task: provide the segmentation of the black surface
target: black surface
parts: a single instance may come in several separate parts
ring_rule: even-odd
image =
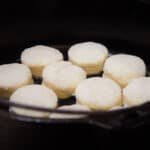
[[[1,130],[0,139],[1,150],[8,149],[12,149],[16,150],[23,149],[21,150],[29,149],[33,149],[37,148],[42,149],[59,149],[57,148],[66,149],[83,149],[87,148],[94,149],[109,149],[107,148],[116,149],[129,149],[133,149],[137,147],[141,149],[145,149],[148,145],[149,148],[149,137],[150,131],[148,126],[144,128],[146,129],[140,128],[129,130],[114,131],[110,131],[95,127],[92,127],[85,124],[76,124],[56,125],[52,125],[48,124],[48,125],[27,124],[22,122],[18,122],[10,120],[9,121],[4,119],[3,121],[1,118],[0,128],[4,130],[2,132]]]

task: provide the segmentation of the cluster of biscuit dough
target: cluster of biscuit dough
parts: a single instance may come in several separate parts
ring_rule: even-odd
[[[150,101],[150,93],[148,89],[150,89],[150,77],[146,77],[146,66],[143,60],[137,56],[126,54],[120,54],[110,55],[107,48],[102,44],[94,42],[83,42],[71,46],[68,51],[68,61],[64,61],[63,54],[57,49],[51,47],[40,45],[25,49],[21,55],[21,64],[16,63],[0,65],[0,97],[7,98],[12,102],[46,108],[50,108],[64,110],[71,110],[75,111],[78,110],[86,111],[109,110],[121,109],[125,107],[139,105],[144,103]],[[73,119],[85,117],[87,115],[77,115],[58,113],[49,113],[24,109],[15,107],[10,107],[10,111],[17,114],[35,117],[49,117],[54,119],[69,118],[74,118]],[[67,106],[58,107],[58,100],[65,100],[74,95],[76,99],[76,104]],[[32,77],[43,79],[41,85],[34,84]],[[89,77],[92,75],[96,75],[96,77]]]

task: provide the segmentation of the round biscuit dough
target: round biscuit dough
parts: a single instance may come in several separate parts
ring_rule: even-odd
[[[51,90],[41,85],[37,85],[35,84],[33,85],[29,85],[22,87],[18,89],[12,94],[10,98],[10,102],[12,102],[27,105],[31,106],[35,106],[45,108],[56,108],[57,106],[57,97],[55,93]],[[20,108],[14,107],[10,107],[10,111],[20,115],[35,117],[49,117],[49,113],[47,112],[36,111],[27,109]]]
[[[70,48],[68,52],[69,59],[72,63],[81,67],[86,71],[88,75],[96,74],[100,73],[103,69],[103,65],[105,60],[108,56],[108,52],[107,48],[103,45],[99,43],[93,42],[82,42],[84,43],[79,43],[72,46]]]
[[[78,85],[76,89],[75,94],[77,101],[78,104],[84,105],[94,110],[108,110],[115,106],[119,106],[122,104],[121,89],[119,85],[112,80],[107,78],[96,77],[92,77],[85,80]]]
[[[150,101],[150,77],[142,77],[135,79],[131,80],[131,81],[123,90],[123,101],[124,105],[129,106],[134,106],[142,104]]]
[[[52,113],[51,115],[50,113],[50,118],[53,119],[74,119],[83,118],[87,116],[85,115],[74,114],[70,114],[56,113]],[[89,111],[91,110],[87,107],[82,105],[76,104],[72,104],[74,105],[65,105],[58,108],[59,110],[63,110],[76,111]]]
[[[106,60],[104,66],[104,70],[103,68],[104,73],[103,75],[104,77],[108,77],[116,81],[121,87],[125,87],[130,81],[131,80],[135,78],[141,77],[146,75],[146,66],[143,60],[140,58],[136,56],[125,54],[116,54],[118,55],[113,55]]]
[[[43,85],[44,85],[54,90],[58,97],[62,99],[65,99],[69,97],[73,94],[76,87],[80,82],[86,78],[86,72],[81,68],[72,64],[69,62],[61,61],[48,66],[44,69],[43,74]]]
[[[26,65],[17,63],[12,63],[10,64],[6,64],[0,65],[0,97],[7,98],[11,97],[10,96],[16,89],[25,85],[31,84],[33,83],[31,71],[30,70]]]
[[[30,68],[32,72],[33,76],[37,77],[41,77],[42,76],[42,72],[44,67],[55,62],[63,60],[63,56],[61,52],[58,50],[54,48],[46,46],[40,45],[36,45],[38,46],[34,46],[26,49],[22,52],[21,57],[21,61],[24,65],[25,64],[30,67]]]

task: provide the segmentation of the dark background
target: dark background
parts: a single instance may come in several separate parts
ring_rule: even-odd
[[[47,41],[47,43],[66,43],[74,41],[81,41],[92,40],[96,41],[103,38],[119,38],[147,45],[149,46],[150,28],[150,0],[89,0],[91,1],[85,0],[32,0],[28,1],[24,0],[12,0],[14,1],[6,0],[2,0],[0,3],[0,47],[3,48],[10,46],[11,47],[14,45],[24,45],[24,47],[40,43],[43,43]]]
[[[142,5],[146,5],[150,4],[150,0],[120,0],[122,1],[116,0],[94,0],[90,1],[86,0],[72,0],[74,1],[66,0],[32,0],[28,1],[22,0],[23,1],[15,0],[11,1],[9,0],[2,0],[1,3],[0,7],[1,17],[7,17],[7,19],[14,18],[18,19],[31,18],[48,17],[46,18],[58,16],[59,17],[70,16],[68,17],[77,16],[98,16],[96,17],[105,16],[125,16],[130,15],[134,12],[139,4],[142,9]]]

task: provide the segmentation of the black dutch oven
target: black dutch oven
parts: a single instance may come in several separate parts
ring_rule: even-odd
[[[71,143],[78,147],[79,145],[85,147],[81,140],[85,139],[86,144],[92,147],[99,146],[108,146],[106,137],[112,142],[114,141],[113,136],[116,136],[116,133],[118,133],[116,140],[120,140],[119,134],[126,135],[129,131],[135,134],[138,128],[138,133],[142,132],[140,128],[144,126],[144,125],[148,126],[150,119],[150,103],[146,103],[142,105],[130,108],[125,108],[125,109],[109,111],[105,112],[101,111],[93,112],[84,112],[80,111],[76,112],[68,111],[43,109],[32,106],[27,106],[14,103],[11,103],[7,100],[0,99],[0,143],[2,147],[9,149],[11,148],[16,149],[23,149],[37,147],[42,147],[47,145],[57,147],[61,145],[65,147],[66,146]],[[147,73],[150,65],[148,59],[149,55],[147,46],[142,46],[141,43],[126,41],[128,40],[120,40],[103,37],[105,38],[96,39],[95,41],[103,43],[108,46],[110,52],[115,53],[125,53],[134,54],[143,58],[147,65]],[[14,106],[29,109],[39,110],[51,112],[62,113],[70,113],[85,114],[88,116],[83,119],[51,119],[35,118],[23,116],[19,116],[8,112],[9,106]],[[1,59],[1,63],[8,63],[18,61],[19,55],[21,51],[27,45],[23,43],[23,46],[19,45],[10,48],[6,48]],[[78,41],[72,42],[68,41],[68,44],[49,44],[46,42],[40,41],[44,44],[50,45],[59,49],[64,53],[65,59],[67,59],[67,50],[69,46]],[[67,105],[71,104],[75,102],[75,98],[72,97],[68,100]],[[59,105],[64,105],[64,102],[60,101]],[[103,141],[102,145],[98,142]],[[36,82],[41,83],[37,79]],[[93,138],[95,139],[93,142]]]

